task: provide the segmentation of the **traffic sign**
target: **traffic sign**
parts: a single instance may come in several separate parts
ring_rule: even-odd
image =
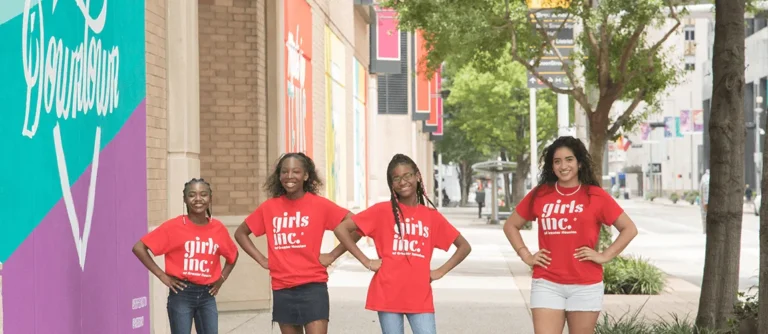
[[[551,9],[534,9],[537,8],[555,8],[553,7],[541,7],[544,5],[552,5],[556,2],[559,3],[564,1],[529,1],[529,7],[533,9],[529,13],[530,21],[536,29],[544,29],[548,37],[554,45],[556,50],[560,53],[560,58],[552,48],[547,48],[536,69],[541,76],[556,87],[566,89],[571,87],[571,83],[567,77],[564,65],[573,66],[569,58],[572,53],[575,45],[574,38],[574,20],[568,17],[568,14]],[[533,75],[532,73],[528,72],[528,88],[548,88],[545,84]],[[531,5],[537,5],[540,7],[534,7]],[[533,65],[534,61],[529,61]]]

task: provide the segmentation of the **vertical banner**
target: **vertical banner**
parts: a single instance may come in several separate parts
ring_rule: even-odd
[[[430,111],[429,118],[423,122],[423,130],[426,132],[434,132],[438,130],[438,119],[442,117],[442,108],[440,91],[442,79],[440,68],[433,75],[430,80],[429,85],[430,88],[428,97],[430,101]]]
[[[680,131],[680,117],[664,117],[664,125],[665,123],[664,132],[664,138],[677,138],[684,137]]]
[[[412,94],[415,101],[415,108],[412,114],[412,119],[416,121],[421,120],[428,120],[430,117],[432,99],[430,98],[432,88],[431,86],[432,82],[427,75],[427,69],[426,62],[427,51],[422,30],[417,30],[414,34],[414,65],[413,90]]]
[[[366,141],[367,119],[367,103],[366,99],[367,91],[367,73],[363,65],[359,61],[355,60],[353,66],[354,89],[353,94],[354,98],[353,131],[353,198],[354,205],[361,208],[364,207],[367,200],[365,196],[366,192],[366,171],[367,167],[365,158],[367,145]]]
[[[375,55],[377,60],[392,61],[400,61],[400,44],[401,46],[398,25],[397,13],[394,9],[384,8],[375,5],[377,30],[376,37],[377,42]]]
[[[651,127],[650,127],[649,123],[645,122],[640,125],[641,136],[641,140],[644,141],[648,141],[650,138]]]
[[[680,131],[684,134],[690,134],[694,132],[693,126],[692,111],[690,110],[681,110],[679,120],[680,118]]]
[[[304,0],[284,0],[285,25],[284,29],[285,43],[285,112],[284,116],[285,132],[285,152],[303,152],[313,157],[312,91],[312,17],[310,5]]]
[[[692,113],[693,114],[692,119],[693,127],[693,131],[697,133],[703,133],[704,129],[704,115],[703,110],[693,110]]]
[[[341,167],[341,156],[342,150],[346,144],[341,142],[345,124],[343,120],[346,110],[345,66],[346,60],[346,51],[343,43],[326,25],[325,32],[327,98],[326,123],[326,183],[327,197],[333,201],[337,201],[340,193],[339,174]]]
[[[147,231],[147,140],[145,38],[145,1],[55,1],[3,0],[0,9],[0,90],[3,95],[3,121],[0,125],[0,150],[9,163],[0,164],[0,173],[5,176],[0,194],[5,223],[0,234],[0,262],[2,266],[2,330],[7,334],[26,333],[89,334],[104,333],[149,333],[149,273],[131,252],[132,247]]]

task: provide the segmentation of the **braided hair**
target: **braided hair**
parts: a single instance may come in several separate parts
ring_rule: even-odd
[[[433,202],[429,199],[418,167],[412,159],[406,155],[402,154],[395,154],[389,163],[387,170],[387,180],[391,196],[390,200],[395,221],[395,225],[401,235],[400,225],[403,215],[399,205],[399,195],[394,191],[393,173],[395,168],[400,165],[405,165],[410,166],[419,177],[416,189],[416,194],[418,203],[425,206],[428,204],[432,206],[432,208],[437,209]]]
[[[183,193],[183,198],[187,198],[186,197],[188,191],[188,187],[191,185],[199,183],[205,184],[208,188],[209,194],[212,194],[212,189],[209,183],[202,178],[194,178],[189,181],[185,183]],[[212,211],[210,203],[209,204],[209,205],[207,209],[206,208],[206,213],[209,218],[212,217]],[[184,205],[188,215],[189,213],[189,208],[185,201],[184,200]]]
[[[264,188],[270,197],[276,198],[286,194],[286,191],[281,182],[280,179],[281,170],[284,162],[290,158],[294,158],[298,160],[302,163],[304,171],[308,174],[308,179],[303,184],[303,188],[304,192],[317,195],[323,184],[316,170],[315,164],[311,158],[303,153],[300,152],[296,153],[287,153],[281,156],[278,161],[272,174],[267,179],[264,185]]]

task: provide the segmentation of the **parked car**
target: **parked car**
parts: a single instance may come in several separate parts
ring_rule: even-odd
[[[754,215],[759,216],[760,207],[761,201],[761,195],[757,195],[753,200]]]

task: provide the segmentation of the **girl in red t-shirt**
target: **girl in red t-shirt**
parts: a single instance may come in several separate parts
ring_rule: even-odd
[[[571,334],[593,333],[602,307],[604,289],[602,265],[617,256],[637,234],[636,226],[611,196],[601,188],[591,167],[593,162],[584,144],[578,139],[569,136],[559,138],[543,151],[541,158],[543,165],[538,185],[516,206],[515,211],[506,222],[503,229],[514,249],[524,262],[533,268],[530,306],[532,310],[535,334],[562,333],[566,320]],[[537,220],[539,250],[534,255],[526,248],[519,231],[526,221]],[[602,224],[616,227],[620,234],[613,244],[601,253],[595,250]]]
[[[436,328],[431,282],[441,278],[464,260],[471,250],[469,243],[435,208],[427,196],[418,167],[410,158],[402,154],[396,154],[388,165],[387,178],[391,194],[390,201],[377,204],[352,217],[352,221],[345,220],[334,231],[340,242],[368,269],[375,272],[369,287],[366,305],[366,309],[377,311],[383,333],[390,334],[404,333],[404,316],[407,317],[414,334],[435,334]],[[355,230],[373,239],[380,259],[372,260],[363,254],[349,234]],[[430,263],[434,247],[447,251],[452,243],[458,249],[445,264],[436,270],[431,270]],[[433,208],[426,207],[426,203],[431,204]]]
[[[205,179],[193,179],[185,184],[183,194],[187,213],[167,221],[143,237],[133,246],[133,252],[144,265],[170,289],[167,306],[172,334],[191,334],[193,320],[197,333],[204,334],[218,333],[218,313],[215,297],[233,269],[238,257],[238,250],[224,225],[218,220],[211,217],[210,207],[212,196],[211,188]],[[165,255],[165,271],[159,268],[147,251],[151,251],[156,256]],[[227,260],[222,271],[220,260],[222,256]]]
[[[299,333],[324,334],[328,332],[329,311],[328,278],[327,267],[346,251],[340,244],[330,254],[320,254],[324,231],[333,229],[351,214],[331,201],[317,195],[321,183],[312,160],[303,153],[289,153],[280,158],[273,173],[264,184],[271,197],[248,216],[235,233],[235,238],[245,252],[271,274],[273,294],[273,321],[278,323],[283,334]],[[249,237],[250,233],[256,236],[267,235],[268,259],[257,249]],[[357,240],[361,237],[356,234],[352,238]]]

